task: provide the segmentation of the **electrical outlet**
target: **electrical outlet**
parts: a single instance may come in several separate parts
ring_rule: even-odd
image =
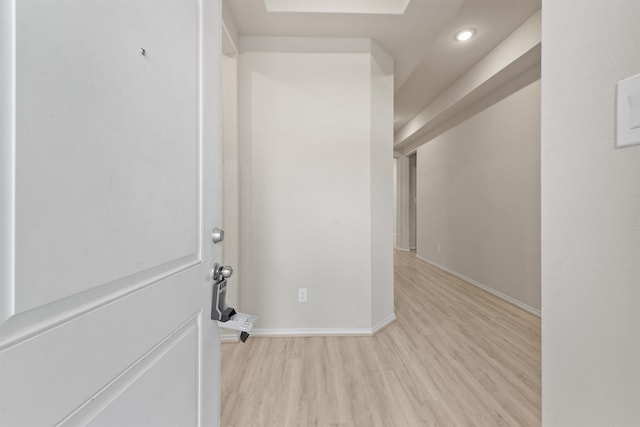
[[[299,288],[298,291],[298,302],[302,303],[306,303],[308,301],[308,297],[307,288]]]
[[[439,245],[437,245],[437,252],[440,253],[441,251],[441,246]]]

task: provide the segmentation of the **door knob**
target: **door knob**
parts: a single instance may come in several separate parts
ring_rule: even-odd
[[[223,279],[227,279],[232,276],[233,272],[233,268],[229,266],[223,266],[217,263],[215,263],[213,267],[212,274],[212,279],[217,282],[218,281]]]

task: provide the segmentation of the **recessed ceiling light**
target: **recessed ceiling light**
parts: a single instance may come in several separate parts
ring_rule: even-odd
[[[470,29],[465,29],[460,31],[455,34],[454,39],[455,40],[461,42],[466,41],[470,39],[476,34],[476,30],[475,29],[469,28]]]

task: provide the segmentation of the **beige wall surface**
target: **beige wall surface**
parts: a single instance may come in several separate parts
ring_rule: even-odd
[[[540,81],[537,80],[420,147],[418,151],[417,177],[417,255],[492,289],[535,311],[540,309]]]
[[[615,149],[616,83],[640,72],[640,0],[543,0],[542,107],[542,374],[543,424],[550,427],[593,426],[639,426],[640,419],[640,146]]]
[[[257,315],[256,333],[268,334],[367,333],[379,321],[393,316],[392,243],[392,88],[391,59],[380,52],[372,52],[372,42],[366,39],[242,38],[239,65],[240,212],[242,288],[240,292],[243,311]],[[298,303],[298,288],[308,289],[308,303]]]

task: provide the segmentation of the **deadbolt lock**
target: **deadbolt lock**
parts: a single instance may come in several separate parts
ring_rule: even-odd
[[[214,244],[216,244],[222,242],[224,239],[224,231],[218,228],[214,228],[212,232],[212,240]]]

